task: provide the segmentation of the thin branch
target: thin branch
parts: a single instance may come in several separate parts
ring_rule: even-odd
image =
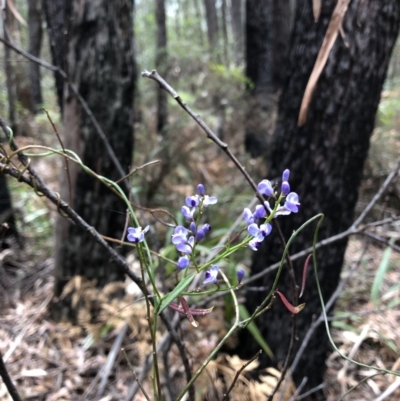
[[[9,393],[13,400],[14,401],[22,401],[21,397],[20,397],[18,392],[11,379],[5,365],[1,352],[0,353],[0,376],[2,379]]]
[[[256,359],[261,355],[262,351],[263,350],[260,350],[248,361],[237,371],[233,380],[229,388],[222,398],[222,401],[223,401],[227,400],[230,393],[233,389],[242,371]]]
[[[365,208],[363,211],[353,224],[352,227],[355,227],[359,225],[364,219],[369,212],[374,206],[381,197],[390,184],[396,176],[398,173],[400,169],[400,157],[399,157],[394,168],[383,183],[378,191],[374,196],[370,202]]]

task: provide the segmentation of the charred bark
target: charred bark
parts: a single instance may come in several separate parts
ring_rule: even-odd
[[[391,54],[399,29],[400,5],[397,0],[352,1],[344,18],[343,27],[346,43],[339,34],[316,88],[308,112],[306,125],[297,127],[300,106],[304,92],[336,3],[326,0],[322,4],[321,16],[318,22],[314,22],[310,1],[297,4],[294,33],[290,52],[287,77],[279,107],[279,114],[271,155],[269,177],[280,177],[284,168],[291,168],[290,184],[300,197],[301,207],[300,213],[279,219],[281,230],[287,241],[293,231],[308,219],[320,212],[326,214],[319,238],[323,239],[346,230],[352,223],[362,174],[377,109]],[[262,358],[262,365],[279,365],[286,358],[291,334],[292,316],[279,302],[275,302],[272,309],[256,321],[277,359],[271,362],[265,354]],[[311,388],[322,383],[328,349],[328,343],[325,328],[321,326],[315,333],[293,376],[298,385],[304,377],[308,378],[306,388]],[[318,268],[324,299],[328,300],[337,286],[340,276],[347,240],[343,240],[318,251]],[[303,301],[307,307],[297,316],[297,336],[295,350],[299,348],[306,332],[321,309],[314,278],[310,272]],[[265,240],[262,247],[255,255],[252,267],[252,274],[262,271],[266,267],[280,260],[283,248],[276,233]],[[311,245],[314,227],[302,231],[289,251],[295,253]],[[249,358],[258,349],[247,332],[243,331],[241,341],[250,345],[239,353]],[[279,282],[279,290],[290,297],[291,293],[288,272],[284,271]],[[247,307],[252,311],[261,301],[265,293],[251,294],[247,299]],[[294,263],[295,274],[299,282],[304,259]],[[268,275],[258,285],[271,286],[274,276]]]
[[[250,153],[252,157],[258,157],[266,151],[267,146],[268,136],[271,136],[273,127],[270,123],[273,119],[270,112],[272,103],[272,61],[271,28],[270,19],[272,8],[272,0],[261,1],[257,0],[246,0],[246,75],[249,80],[246,119],[245,145],[246,151]]]
[[[133,55],[133,0],[123,0],[112,2],[104,0],[94,2],[90,0],[80,1],[72,1],[72,15],[68,59],[69,76],[78,89],[106,134],[110,143],[122,166],[127,173],[131,164],[133,148],[133,108],[135,67]],[[96,279],[98,285],[102,286],[108,282],[123,279],[123,273],[113,267],[103,249],[96,244],[89,235],[60,217],[56,227],[56,295],[60,294],[65,282],[75,275],[82,275],[89,279]],[[72,184],[73,205],[76,211],[102,234],[116,238],[121,238],[126,216],[124,203],[103,184],[86,173],[78,166],[70,164],[70,173]],[[72,93],[66,93],[64,107],[65,147],[76,151],[81,157],[84,164],[99,174],[115,181],[121,178],[105,149],[92,124]],[[64,175],[61,192],[64,199],[70,198],[67,179]]]
[[[167,71],[167,32],[166,23],[165,4],[165,0],[156,0],[156,12],[157,34],[157,41],[156,58],[155,62],[157,71],[163,76],[165,76]],[[161,135],[165,136],[168,117],[167,102],[167,92],[160,87],[157,87],[157,132]]]
[[[42,41],[42,24],[39,0],[28,0],[28,15],[29,37],[29,53],[36,57],[40,58],[41,45]],[[29,76],[32,99],[33,111],[36,115],[40,109],[43,102],[41,87],[41,79],[40,68],[38,64],[31,62],[29,65]]]
[[[68,50],[67,46],[68,42],[68,34],[70,23],[71,5],[73,0],[43,0],[42,5],[45,15],[49,40],[52,59],[53,64],[66,72],[66,55]],[[64,83],[64,78],[56,72],[54,73],[57,97],[61,113],[63,113]]]

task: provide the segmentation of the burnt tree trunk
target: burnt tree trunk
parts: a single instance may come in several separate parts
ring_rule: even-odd
[[[132,161],[133,143],[133,107],[135,68],[133,50],[133,0],[108,1],[74,0],[72,4],[72,12],[68,58],[69,76],[85,100],[104,131],[122,167],[128,172]],[[66,281],[78,274],[90,279],[96,279],[99,287],[111,281],[123,279],[124,274],[113,266],[104,250],[91,239],[89,235],[60,217],[56,226],[56,296],[60,293]],[[70,173],[72,184],[73,207],[86,221],[97,229],[101,234],[120,239],[124,228],[126,213],[126,205],[102,183],[82,171],[80,167],[70,163]],[[91,122],[72,93],[66,93],[64,107],[65,147],[73,150],[81,156],[84,164],[99,174],[115,181],[121,177],[105,149]],[[64,174],[61,190],[63,199],[69,200],[67,180]]]
[[[246,37],[246,75],[250,82],[247,87],[248,95],[246,114],[245,147],[252,157],[257,157],[264,153],[267,147],[267,141],[268,137],[265,132],[271,133],[272,127],[270,123],[272,120],[270,113],[272,102],[272,61],[271,28],[270,24],[272,7],[272,0],[261,1],[257,0],[246,0],[246,21],[245,25]]]
[[[314,22],[310,1],[297,3],[294,33],[290,51],[287,78],[280,101],[278,122],[274,136],[270,162],[269,177],[280,177],[285,167],[291,170],[291,188],[299,194],[301,205],[300,213],[279,217],[279,223],[286,241],[297,227],[321,211],[326,216],[318,239],[326,238],[346,230],[352,223],[362,174],[382,88],[385,78],[391,53],[399,30],[400,3],[396,0],[351,1],[343,22],[346,44],[339,35],[316,87],[308,112],[306,124],[299,128],[297,124],[301,101],[336,2],[325,0],[322,4],[321,14],[318,24]],[[293,317],[277,300],[271,309],[256,322],[275,355],[276,359],[271,362],[264,353],[261,364],[280,365],[287,355]],[[298,385],[304,377],[308,378],[306,388],[311,388],[322,383],[328,349],[327,337],[324,326],[319,326],[293,376]],[[328,300],[337,286],[347,243],[347,238],[318,251],[318,268],[324,299]],[[310,271],[303,300],[307,306],[297,317],[297,338],[295,349],[299,348],[306,332],[321,309],[313,275]],[[255,274],[281,259],[283,248],[276,232],[265,240],[262,247],[254,256],[251,274]],[[293,254],[311,245],[314,227],[303,231],[296,239],[290,250]],[[248,332],[243,331],[241,340],[249,345],[241,351],[242,356],[251,357],[258,348]],[[280,291],[291,297],[289,276],[285,269],[278,285]],[[247,297],[247,306],[251,312],[261,301],[265,293],[252,293]],[[296,278],[300,281],[304,259],[294,263]],[[258,285],[271,286],[274,275],[267,275]]]
[[[53,64],[66,72],[66,60],[68,37],[68,32],[70,24],[71,2],[73,0],[43,0],[42,5],[45,15],[49,40],[52,59]],[[59,73],[55,72],[54,74],[58,103],[62,114],[63,112],[64,82],[63,78]]]
[[[29,37],[29,53],[36,57],[40,58],[41,45],[42,41],[42,23],[40,5],[39,0],[28,0],[28,15]],[[34,114],[38,113],[42,105],[43,101],[41,89],[41,79],[40,68],[38,64],[31,62],[29,65],[29,75],[33,109]]]
[[[160,75],[165,77],[167,70],[167,32],[166,23],[165,0],[156,0],[156,13],[157,35],[156,60],[155,61],[157,71],[159,71]],[[168,117],[167,102],[167,92],[159,86],[157,89],[157,132],[163,136],[166,134],[166,129]]]

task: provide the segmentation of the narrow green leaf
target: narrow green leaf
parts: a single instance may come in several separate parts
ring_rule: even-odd
[[[175,299],[184,291],[191,282],[193,279],[196,273],[192,273],[185,278],[175,287],[173,291],[166,295],[162,300],[159,308],[158,313],[159,314]]]
[[[254,338],[266,354],[272,359],[274,359],[274,357],[273,353],[268,345],[265,341],[254,321],[251,321],[247,326],[247,328],[250,332]],[[244,305],[239,305],[239,311],[240,317],[243,321],[244,320],[250,317],[249,313]]]
[[[371,296],[370,298],[372,303],[376,303],[380,295],[380,291],[382,286],[385,275],[389,267],[390,257],[392,253],[392,248],[389,247],[385,249],[382,259],[379,266],[372,286],[371,292]]]

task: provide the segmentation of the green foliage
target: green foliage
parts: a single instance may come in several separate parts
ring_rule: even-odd
[[[390,267],[390,259],[392,252],[392,248],[388,246],[385,250],[383,255],[374,280],[371,291],[371,302],[377,303],[380,297],[380,295],[385,276]]]

